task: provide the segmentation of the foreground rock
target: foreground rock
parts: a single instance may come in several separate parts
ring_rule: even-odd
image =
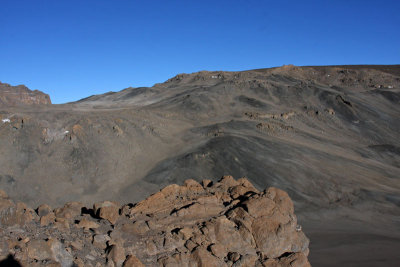
[[[8,262],[14,259],[24,266],[155,266],[310,266],[307,258],[309,242],[297,222],[292,203],[287,193],[276,188],[269,188],[260,193],[246,178],[235,180],[230,176],[226,176],[216,183],[206,180],[201,183],[191,180],[186,180],[183,186],[172,184],[139,203],[120,206],[113,202],[96,203],[93,208],[88,208],[77,202],[67,203],[64,207],[53,210],[47,205],[42,205],[35,211],[20,203],[14,204],[5,193],[0,192],[0,259]]]

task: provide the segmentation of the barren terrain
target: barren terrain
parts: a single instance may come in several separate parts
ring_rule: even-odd
[[[293,200],[299,221],[311,241],[309,261],[316,266],[398,266],[400,262],[400,136],[400,66],[348,66],[302,67],[291,66],[238,72],[206,71],[190,74],[182,74],[148,88],[128,88],[122,91],[93,96],[68,104],[0,108],[0,187],[15,201],[23,201],[34,207],[44,203],[54,206],[61,206],[68,201],[81,201],[86,204],[107,200],[129,203],[136,202],[172,183],[182,184],[188,177],[199,181],[229,174],[237,178],[246,176],[258,190],[271,186],[285,190]]]

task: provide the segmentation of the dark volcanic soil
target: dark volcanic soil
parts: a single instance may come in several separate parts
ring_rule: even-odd
[[[139,201],[169,183],[181,183],[188,178],[199,180],[230,174],[236,177],[246,176],[259,190],[272,185],[287,191],[294,202],[297,215],[311,241],[309,260],[316,266],[400,266],[398,253],[400,246],[400,66],[347,66],[301,67],[289,66],[240,72],[201,72],[190,74],[182,74],[149,88],[128,88],[122,91],[89,97],[74,103],[37,107],[0,108],[1,119],[11,119],[0,124],[0,187],[8,193],[12,199],[24,201],[32,206],[47,203],[53,206],[62,206],[66,201],[77,200],[89,203],[105,200],[113,200],[125,203]]]

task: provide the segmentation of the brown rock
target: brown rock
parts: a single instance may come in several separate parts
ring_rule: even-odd
[[[27,247],[28,257],[35,260],[41,260],[39,261],[45,260],[52,259],[52,252],[50,247],[46,240],[33,240],[29,242],[28,241]]]
[[[55,214],[57,218],[64,218],[69,220],[73,220],[76,217],[80,215],[81,215],[81,211],[83,207],[83,204],[79,202],[68,202],[61,208],[55,209]]]
[[[253,221],[252,226],[253,235],[258,248],[269,258],[275,258],[287,252],[299,252],[307,249],[309,241],[301,231],[296,231],[297,221],[296,217],[293,212],[293,205],[287,193],[275,188],[271,188],[258,198],[252,199],[246,202],[247,207],[250,214],[255,214],[256,219]],[[266,209],[261,211],[256,212],[255,209],[257,204],[261,206],[266,207]]]
[[[192,264],[190,257],[189,259],[189,255],[185,254],[175,253],[175,254],[168,256],[166,256],[159,258],[157,262],[158,262],[159,266],[167,267],[171,266],[196,266],[198,265],[193,262]]]
[[[214,228],[216,239],[217,242],[225,247],[229,251],[238,251],[242,248],[246,247],[250,244],[245,244],[236,228],[236,224],[228,219],[224,216],[220,216],[214,221],[207,225],[208,228]]]
[[[243,202],[245,206],[248,213],[249,214],[256,218],[263,216],[270,216],[273,212],[274,209],[276,205],[275,205],[274,201],[266,197],[261,197],[257,195],[257,196],[253,197],[248,200]],[[263,207],[262,209],[259,207]]]
[[[61,266],[71,266],[73,261],[72,256],[66,251],[58,240],[54,239],[49,239],[48,241],[42,240],[33,240],[27,243],[27,253],[28,257],[32,259],[41,261],[48,260],[52,260],[61,264]]]
[[[235,199],[246,194],[248,192],[255,192],[252,189],[241,185],[236,185],[238,186],[231,187],[229,191],[231,195],[232,198]]]
[[[236,260],[232,266],[233,267],[251,267],[256,266],[256,262],[258,261],[258,256],[256,255],[243,255],[238,259]]]
[[[304,254],[305,253],[292,253],[286,257],[280,258],[279,262],[280,266],[295,267],[311,267],[311,266],[307,258]]]
[[[257,193],[259,193],[259,189],[258,191],[247,178],[243,177],[237,180],[237,181],[239,185],[243,186],[252,190]]]
[[[7,199],[8,197],[7,193],[4,191],[0,189],[0,199]]]
[[[232,201],[232,199],[229,193],[224,191],[217,191],[216,193],[215,191],[215,196],[216,196],[219,202],[224,203],[228,203]],[[224,189],[229,189],[225,186],[223,186]]]
[[[126,259],[124,263],[123,264],[124,267],[144,267],[146,266],[142,264],[142,263],[137,257],[133,255],[129,255]]]
[[[223,184],[229,187],[233,187],[238,185],[238,182],[230,175],[225,175],[227,176],[223,176],[220,180],[219,183]]]
[[[123,225],[122,229],[124,229],[128,232],[132,232],[139,235],[143,235],[149,230],[148,223],[147,225],[146,221],[137,221],[132,224],[133,225],[129,225],[127,224]]]
[[[71,247],[75,250],[80,251],[82,250],[84,245],[82,241],[80,240],[74,240],[76,241],[72,241],[70,244]]]
[[[182,208],[171,214],[180,217],[184,217],[182,216],[189,217],[201,217],[215,215],[219,213],[221,211],[222,207],[222,203],[219,205],[209,205],[205,204],[193,203],[192,205],[186,206]]]
[[[230,252],[228,255],[228,259],[233,262],[235,262],[239,260],[241,255],[239,253],[235,252]]]
[[[61,232],[69,232],[70,228],[69,221],[67,219],[63,218],[56,218],[56,220],[54,224],[55,228],[56,228]]]
[[[181,235],[182,239],[187,240],[193,236],[193,232],[192,229],[188,228],[189,227],[185,227],[179,230],[179,234]]]
[[[219,259],[211,254],[206,248],[202,247],[198,247],[191,255],[192,260],[200,267],[217,267],[226,266],[225,262],[223,260]]]
[[[6,83],[0,83],[0,105],[4,106],[27,105],[44,105],[51,104],[50,97],[42,92],[37,90],[32,91],[25,86],[24,85],[12,86]]]
[[[122,245],[116,244],[112,246],[107,256],[107,260],[110,261],[111,261],[118,267],[122,266],[126,258],[125,253],[125,251]]]
[[[0,225],[7,227],[18,225],[19,226],[23,226],[31,221],[36,218],[34,210],[29,208],[23,203],[19,202],[15,205],[11,200],[2,198],[0,201]]]
[[[134,205],[130,204],[125,204],[127,205],[123,205],[121,209],[121,212],[120,212],[122,216],[129,216],[129,215],[131,211],[131,207]]]
[[[189,251],[193,251],[195,247],[196,248],[198,245],[196,243],[191,240],[189,240],[185,243],[185,246]]]
[[[83,218],[77,225],[78,228],[84,228],[86,230],[99,228],[97,227],[101,226],[97,223],[86,218]]]
[[[218,244],[212,244],[210,247],[212,254],[217,257],[221,259],[223,259],[227,254],[226,248],[222,245],[217,243]]]
[[[157,254],[158,252],[157,246],[156,245],[153,240],[150,240],[146,242],[146,248],[145,253],[148,255],[152,256]]]
[[[49,213],[45,215],[40,218],[40,225],[42,226],[46,226],[50,224],[50,223],[54,223],[55,222],[55,218],[56,218],[54,213],[52,212]]]
[[[101,218],[108,220],[111,224],[115,224],[119,217],[119,211],[120,207],[118,203],[113,202],[109,201],[103,201],[105,202],[95,204],[94,207],[95,214]]]
[[[77,124],[76,124],[72,126],[72,134],[79,137],[82,137],[84,133],[83,127],[81,125]]]
[[[192,179],[187,179],[189,180],[185,180],[184,185],[186,187],[192,191],[192,193],[200,193],[204,192],[204,189],[202,185],[196,181]]]
[[[36,210],[40,216],[40,228],[38,223],[31,223],[37,214],[21,203],[15,204],[5,196],[0,197],[0,223],[0,238],[6,240],[4,244],[0,243],[0,256],[5,253],[11,253],[23,264],[28,266],[37,264],[69,266],[75,261],[75,265],[88,266],[142,266],[146,265],[175,266],[301,266],[308,266],[308,240],[297,223],[292,202],[287,194],[274,187],[259,193],[245,177],[236,181],[230,176],[225,176],[217,183],[208,185],[204,187],[194,180],[186,180],[184,186],[170,185],[136,205],[125,205],[123,209],[124,216],[120,216],[120,205],[113,202],[104,202],[93,205],[98,217],[82,212],[82,204],[75,202],[68,203],[63,207],[52,212],[50,206],[42,205]],[[6,235],[2,229],[13,229]],[[65,239],[63,244],[53,237]],[[77,230],[84,227],[84,231]],[[72,223],[75,227],[70,229]]]
[[[85,265],[84,261],[80,258],[77,257],[73,262],[75,266],[80,267],[84,267]]]

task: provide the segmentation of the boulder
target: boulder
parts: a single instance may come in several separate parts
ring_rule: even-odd
[[[120,206],[118,203],[109,201],[105,201],[100,203],[96,203],[94,206],[94,211],[96,215],[103,219],[104,219],[108,220],[111,224],[115,224],[118,219],[120,215],[119,214]]]
[[[56,218],[63,218],[68,220],[72,220],[76,217],[80,215],[81,215],[81,211],[83,207],[83,204],[79,202],[69,202],[65,204],[64,207],[55,209],[55,214]]]
[[[49,239],[48,241],[42,240],[33,240],[27,243],[27,254],[29,259],[39,261],[53,261],[58,263],[62,266],[71,266],[73,262],[73,258],[70,253],[67,252],[59,241],[55,239]]]
[[[112,246],[107,256],[107,260],[110,261],[112,261],[115,265],[117,267],[121,267],[125,260],[126,259],[125,250],[123,246],[119,244],[116,244]]]
[[[86,218],[83,218],[77,225],[78,228],[84,228],[86,230],[99,228],[97,227],[101,226],[97,223]]]

